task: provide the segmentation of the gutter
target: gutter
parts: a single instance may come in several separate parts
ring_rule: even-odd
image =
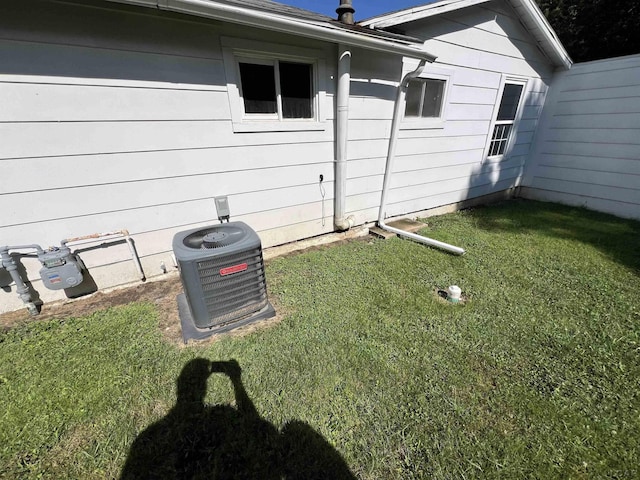
[[[465,249],[455,246],[433,239],[391,227],[386,224],[384,220],[386,215],[385,211],[393,166],[399,130],[399,126],[403,113],[402,109],[405,103],[406,91],[410,80],[419,77],[425,67],[426,61],[422,60],[416,70],[408,73],[403,77],[397,91],[397,96],[395,104],[390,136],[381,197],[378,220],[377,224],[382,229],[394,233],[399,236],[410,239],[416,242],[442,249],[458,255],[465,254]]]
[[[437,57],[421,49],[422,45],[384,39],[362,32],[353,32],[329,23],[313,22],[298,18],[291,18],[235,6],[221,4],[208,0],[107,0],[112,2],[145,7],[223,21],[300,36],[308,38],[357,47],[387,53],[406,56],[422,60],[433,62]]]

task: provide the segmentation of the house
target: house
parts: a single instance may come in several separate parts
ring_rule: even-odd
[[[61,239],[128,228],[147,277],[160,275],[172,266],[171,239],[175,233],[192,227],[217,223],[213,197],[227,195],[233,219],[251,224],[267,247],[373,222],[379,217],[408,215],[492,195],[507,195],[520,185],[542,111],[555,72],[569,69],[572,62],[533,0],[446,0],[352,24],[352,7],[343,0],[339,20],[264,0],[25,0],[3,4],[0,20],[0,124],[2,173],[0,243],[4,245],[58,245]],[[139,276],[125,243],[81,249],[81,257],[99,289],[135,281]],[[45,301],[61,297],[62,291],[47,291],[38,279],[39,262],[26,256],[22,261],[29,279]],[[383,213],[380,207],[385,168],[392,153],[395,162]],[[13,292],[1,293],[0,312],[20,308],[22,302]],[[409,73],[405,100],[396,109],[399,83]],[[0,270],[0,285],[8,286],[12,280]]]

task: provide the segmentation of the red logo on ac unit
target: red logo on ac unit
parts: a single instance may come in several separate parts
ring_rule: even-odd
[[[240,272],[247,270],[248,266],[247,263],[244,263],[232,266],[223,268],[220,271],[220,276],[224,276]]]

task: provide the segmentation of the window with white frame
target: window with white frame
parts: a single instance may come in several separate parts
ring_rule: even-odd
[[[320,52],[310,49],[257,42],[241,39],[223,38],[222,42],[224,59],[234,132],[325,130],[323,107],[325,90],[322,79],[325,75],[325,64]]]
[[[526,84],[524,81],[516,81],[507,79],[504,84],[502,95],[493,128],[492,136],[488,148],[487,157],[500,157],[506,152],[510,141],[513,136],[515,123],[519,117],[523,94]]]
[[[276,59],[270,60],[239,58],[238,63],[240,78],[240,95],[242,99],[245,118],[256,116],[281,120],[292,119],[314,119],[314,102],[313,65],[308,63],[287,61]]]
[[[424,71],[420,76],[409,81],[406,92],[403,118],[400,129],[427,129],[444,128],[446,116],[447,100],[454,73],[450,70],[430,65],[428,71]],[[405,64],[403,68],[403,75],[416,68],[413,64]]]
[[[442,111],[444,94],[446,81],[441,79],[427,78],[418,78],[409,82],[406,94],[405,119],[418,118],[440,118]]]

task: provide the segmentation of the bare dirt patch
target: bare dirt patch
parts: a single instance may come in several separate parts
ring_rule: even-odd
[[[37,316],[30,316],[26,309],[10,312],[0,315],[0,327],[6,330],[24,322],[86,316],[100,310],[136,302],[146,302],[154,304],[159,310],[160,327],[166,337],[171,340],[181,339],[181,334],[178,315],[176,297],[183,290],[178,275],[171,275],[164,279],[152,281],[132,286],[105,291],[100,291],[86,297],[58,302],[44,304],[41,313]]]
[[[159,313],[159,328],[167,341],[179,345],[183,345],[182,335],[176,297],[183,291],[179,275],[175,272],[161,278],[134,285],[97,292],[85,297],[44,304],[40,315],[30,316],[26,309],[0,314],[0,330],[7,330],[25,322],[86,316],[100,310],[136,302],[146,302],[155,305]],[[356,241],[372,242],[371,238],[360,234],[349,236],[335,234],[331,242],[314,245],[313,241],[296,243],[274,248],[271,252],[267,251],[265,262],[268,266],[271,259],[281,256],[293,256],[312,251],[316,251]],[[198,341],[191,341],[190,344],[207,344],[218,340],[226,335],[241,336],[253,333],[257,330],[278,324],[287,313],[278,302],[277,296],[269,295],[269,299],[276,311],[275,317],[258,321],[230,331],[214,335],[210,338]]]
[[[0,328],[6,330],[26,322],[87,316],[97,311],[116,306],[124,305],[136,302],[144,302],[152,304],[158,309],[159,328],[163,336],[168,342],[182,346],[183,342],[176,298],[178,294],[182,293],[182,286],[178,275],[171,275],[166,278],[108,291],[100,291],[83,298],[44,304],[39,316],[30,316],[26,309],[0,314]],[[223,335],[239,336],[246,335],[268,326],[277,324],[284,317],[284,311],[277,305],[277,300],[271,296],[269,298],[277,313],[275,317],[255,322],[228,332],[214,335],[207,339],[195,342],[191,340],[190,345],[210,343],[220,339]]]

